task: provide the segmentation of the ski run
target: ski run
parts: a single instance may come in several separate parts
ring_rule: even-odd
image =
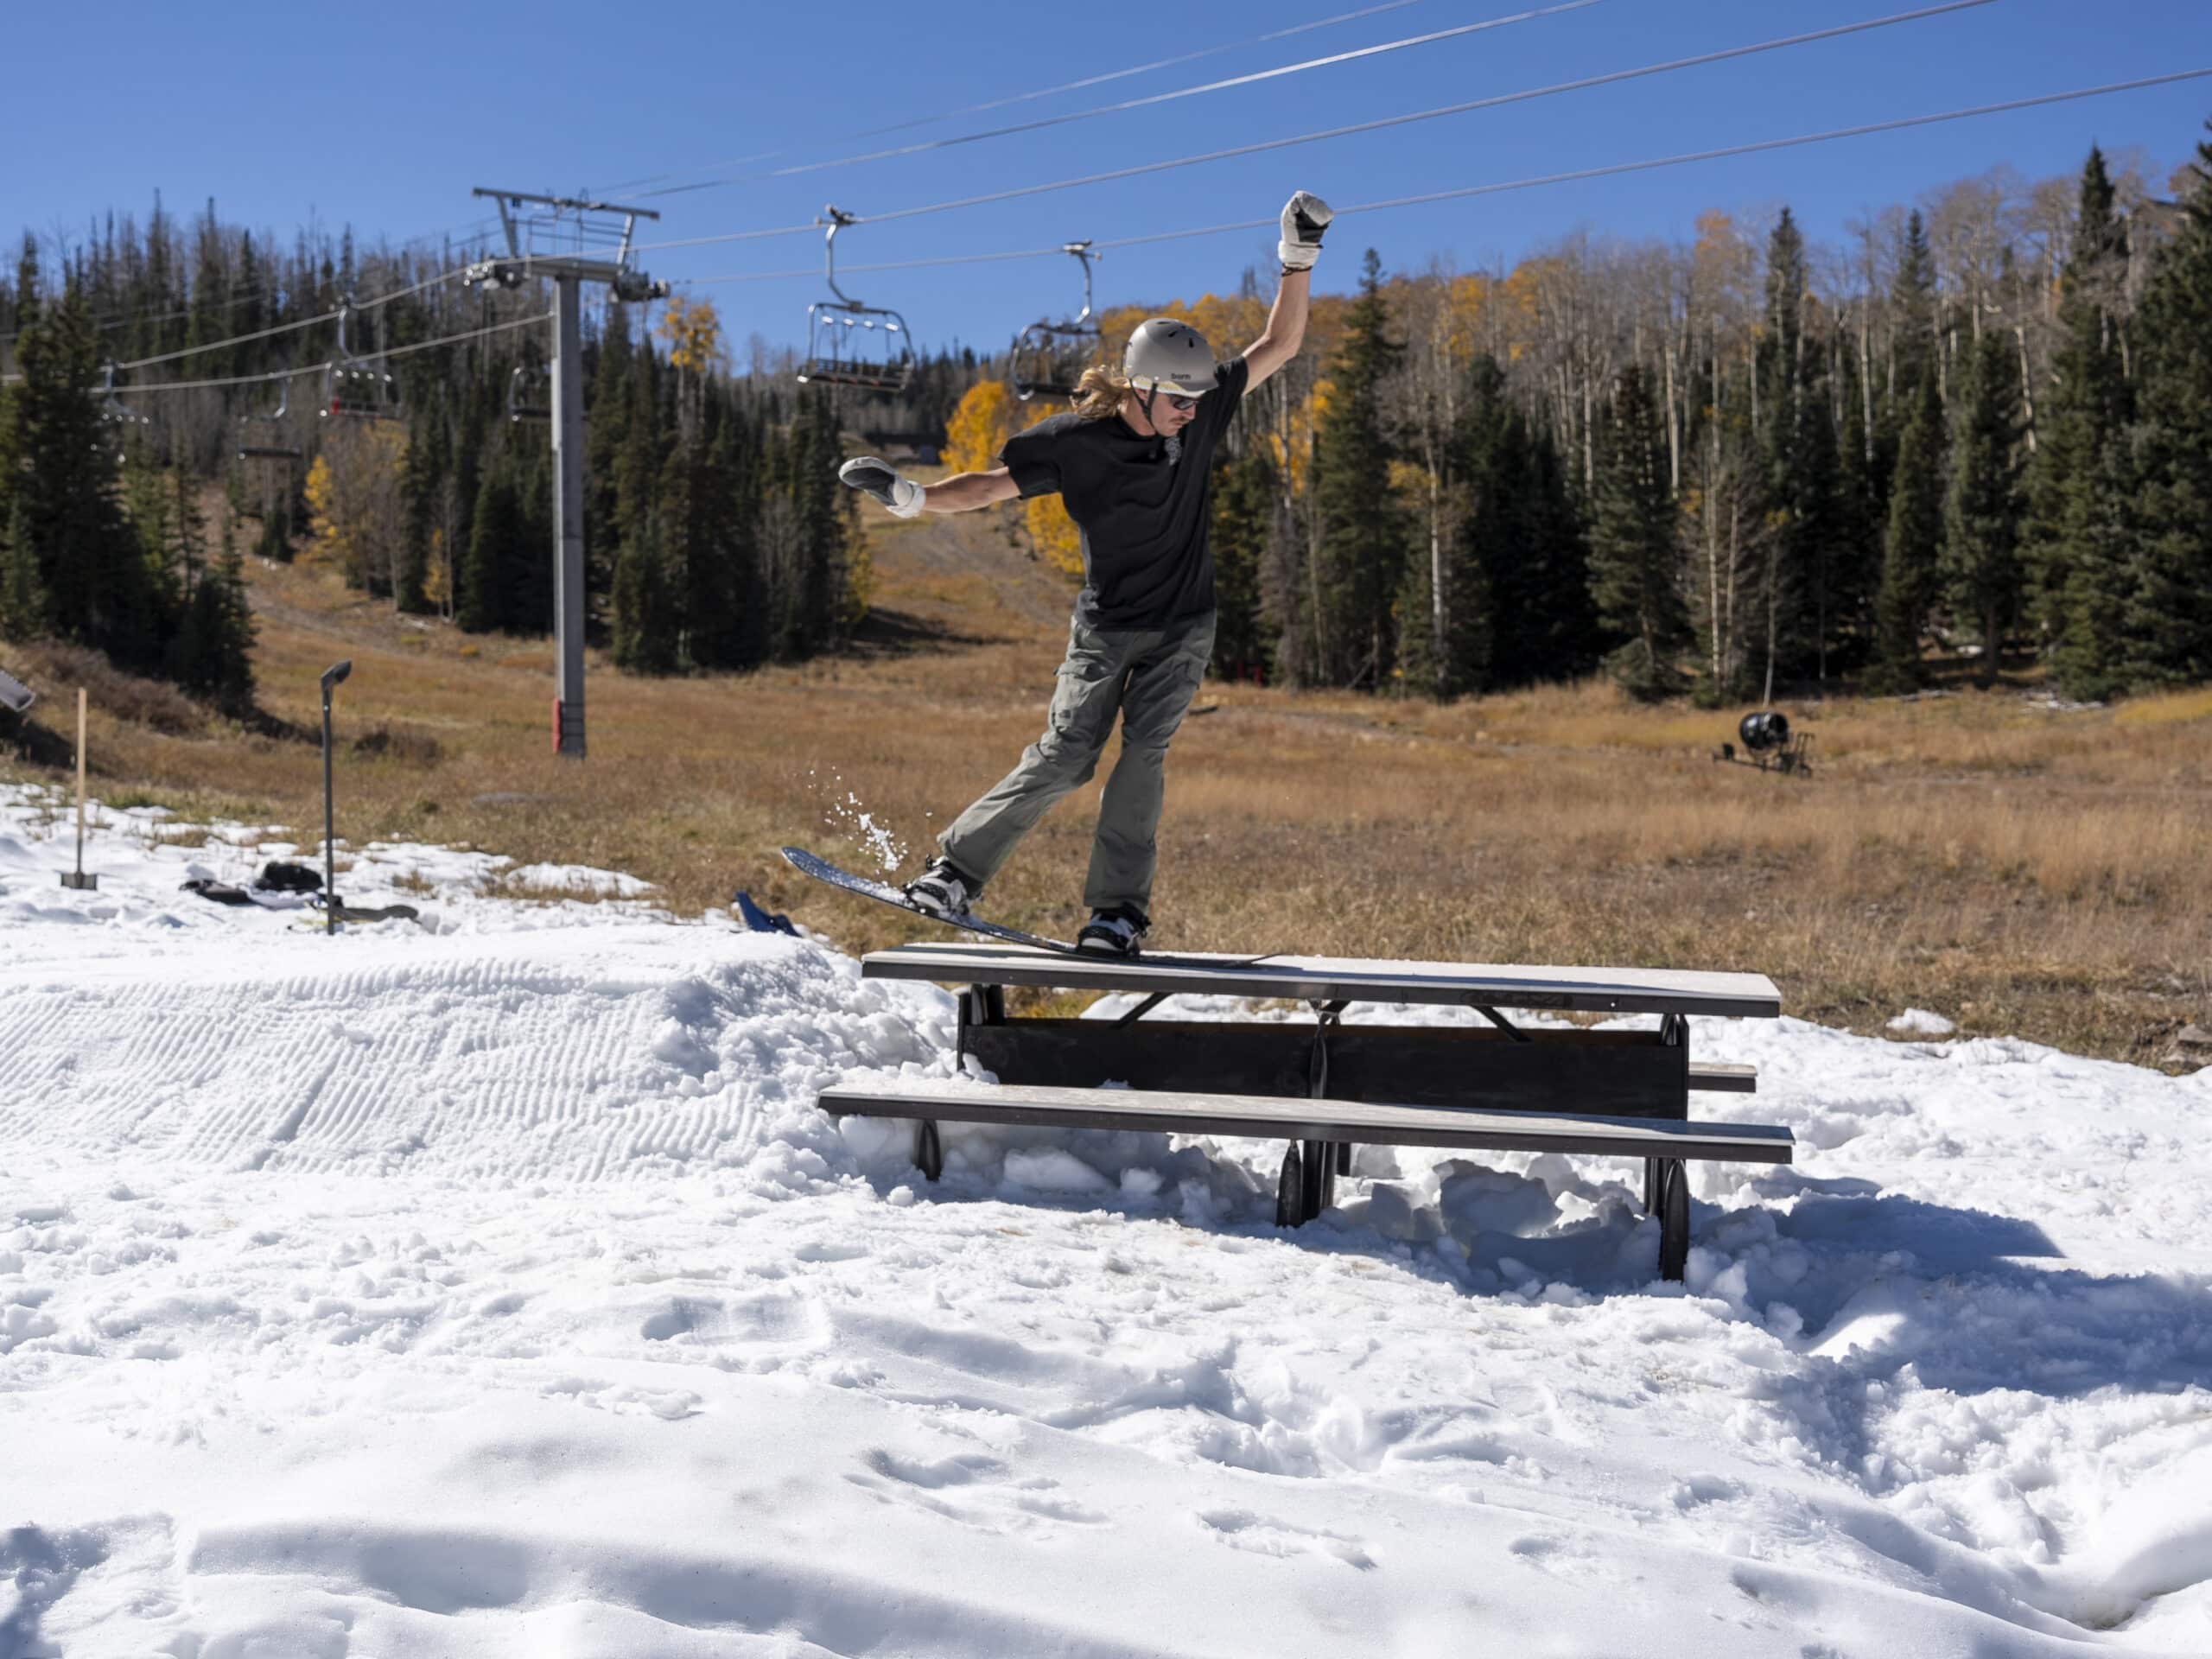
[[[1554,1155],[1427,1156],[1365,1149],[1334,1211],[1296,1233],[1274,1228],[1274,1144],[948,1127],[944,1180],[922,1179],[904,1126],[823,1118],[815,1091],[855,1074],[950,1076],[953,1004],[938,988],[868,981],[836,944],[844,900],[810,893],[802,938],[668,916],[631,877],[415,844],[354,848],[346,902],[423,912],[326,938],[312,909],[218,906],[179,886],[196,875],[240,886],[285,848],[251,825],[186,834],[156,809],[98,812],[92,893],[64,890],[74,823],[57,798],[0,788],[0,1655],[238,1659],[671,1656],[1796,1656],[1806,1658],[2212,1652],[2212,1070],[2181,1079],[2007,1039],[1942,1040],[1939,1014],[1904,1009],[1887,1039],[1783,1020],[1695,1023],[1699,1058],[1757,1065],[1758,1095],[1700,1096],[1700,1115],[1788,1124],[1799,1140],[1794,1168],[1696,1164],[1688,1282],[1661,1282],[1636,1163]],[[1347,1016],[1416,1021],[1452,1011],[1363,1008]]]

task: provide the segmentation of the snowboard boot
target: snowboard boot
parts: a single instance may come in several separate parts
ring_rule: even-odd
[[[941,855],[931,860],[922,874],[902,889],[908,900],[928,913],[939,918],[950,918],[967,914],[982,886],[964,875],[947,858]]]
[[[1141,941],[1149,928],[1148,917],[1134,905],[1123,905],[1111,909],[1094,911],[1090,919],[1078,934],[1077,943],[1080,950],[1103,955],[1134,957],[1140,954]]]

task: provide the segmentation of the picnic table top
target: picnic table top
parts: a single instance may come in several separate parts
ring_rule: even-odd
[[[996,943],[915,943],[869,953],[863,958],[863,977],[1139,993],[1195,993],[1313,1001],[1395,1002],[1622,1014],[1652,1013],[1774,1018],[1781,1013],[1779,992],[1767,976],[1746,973],[1335,958],[1282,954],[1258,957],[1215,954],[1175,954],[1124,958],[1085,956]]]

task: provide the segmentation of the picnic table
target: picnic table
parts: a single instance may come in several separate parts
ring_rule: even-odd
[[[999,1080],[840,1084],[818,1097],[826,1112],[913,1120],[917,1162],[932,1180],[943,1171],[940,1122],[1019,1123],[1276,1138],[1288,1142],[1278,1179],[1277,1223],[1297,1227],[1328,1207],[1356,1143],[1599,1154],[1643,1159],[1645,1205],[1661,1219],[1661,1272],[1679,1279],[1688,1251],[1688,1160],[1789,1163],[1793,1138],[1784,1127],[1689,1120],[1690,1094],[1755,1092],[1753,1068],[1693,1060],[1690,1017],[1778,1018],[1780,995],[1765,976],[1741,973],[1210,954],[1096,958],[996,943],[915,943],[865,957],[863,977],[926,981],[957,986],[957,1054]],[[1014,987],[1134,994],[1139,1001],[1109,1020],[1008,1016],[1007,990]],[[1154,1017],[1176,995],[1215,995],[1279,1005],[1243,1019],[1194,1020]],[[1465,1007],[1482,1023],[1344,1023],[1353,1004]],[[1525,1022],[1527,1013],[1655,1016],[1650,1027],[1607,1029]]]

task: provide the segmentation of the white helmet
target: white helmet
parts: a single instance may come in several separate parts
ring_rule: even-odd
[[[1191,397],[1201,396],[1217,388],[1216,365],[1210,345],[1198,332],[1185,323],[1168,318],[1150,318],[1132,334],[1124,353],[1124,377],[1136,391]]]

